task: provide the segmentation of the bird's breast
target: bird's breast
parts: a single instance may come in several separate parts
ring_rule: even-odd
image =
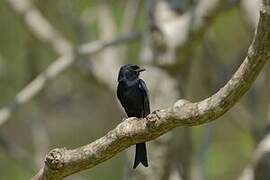
[[[135,85],[133,86],[127,86],[119,85],[118,88],[118,97],[128,116],[131,117],[142,117],[143,115],[143,99],[142,94],[140,91],[139,87]]]

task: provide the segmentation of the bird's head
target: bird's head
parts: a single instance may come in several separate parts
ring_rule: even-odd
[[[120,69],[118,77],[118,82],[122,80],[123,79],[132,80],[130,81],[135,80],[139,77],[140,72],[145,71],[145,69],[143,68],[141,68],[137,65],[129,64],[125,64],[127,65],[123,65]]]

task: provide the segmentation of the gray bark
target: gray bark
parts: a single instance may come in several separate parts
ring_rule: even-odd
[[[152,140],[179,126],[193,126],[210,122],[221,116],[231,108],[244,94],[248,90],[267,61],[270,56],[269,50],[270,46],[270,0],[264,0],[263,6],[260,12],[260,19],[255,37],[250,47],[246,58],[236,72],[223,88],[213,95],[201,101],[193,103],[183,99],[178,101],[172,106],[166,109],[159,110],[155,111],[143,119],[129,118],[120,124],[103,137],[85,146],[70,150],[64,148],[52,150],[46,157],[45,161],[45,165],[33,179],[61,179],[69,175],[85,169],[93,167],[100,163],[109,159],[116,154],[130,146],[140,142]]]

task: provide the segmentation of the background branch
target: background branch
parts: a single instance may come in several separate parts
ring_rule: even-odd
[[[268,133],[259,144],[257,148],[254,153],[254,155],[252,159],[250,164],[245,168],[238,180],[266,180],[268,179],[270,175],[269,173],[270,163],[269,159],[270,151],[270,134]]]
[[[242,64],[227,84],[216,93],[210,97],[200,102],[194,103],[184,100],[180,100],[171,107],[166,109],[155,111],[145,118],[144,119],[130,118],[119,124],[116,128],[112,130],[106,135],[90,144],[73,150],[61,149],[54,149],[47,155],[44,168],[37,174],[35,178],[40,179],[59,179],[87,168],[90,168],[110,158],[119,152],[130,146],[139,142],[148,141],[154,139],[178,126],[193,126],[209,122],[221,116],[232,107],[249,88],[261,70],[265,63],[269,59],[270,37],[270,15],[269,8],[270,2],[269,0],[265,0],[260,15],[260,20],[254,40],[250,47],[246,58]]]
[[[219,16],[217,16],[224,8],[224,0],[204,0],[198,1],[196,5],[190,10],[184,13],[180,12],[180,13],[173,9],[169,2],[165,0],[160,1],[153,1],[152,10],[152,14],[149,16],[153,16],[151,24],[153,26],[152,29],[154,29],[153,36],[156,36],[153,43],[157,48],[157,52],[154,53],[160,58],[156,59],[155,56],[153,59],[158,65],[163,66],[172,66],[176,64],[182,64],[187,61],[187,58],[190,57],[190,50],[196,43],[200,41],[212,22]]]
[[[0,117],[2,140],[0,158],[0,164],[4,169],[0,175],[0,179],[15,179],[22,178],[29,179],[34,171],[44,166],[44,157],[50,147],[66,147],[70,149],[96,140],[118,124],[124,115],[119,109],[115,94],[117,72],[120,65],[126,63],[140,64],[148,70],[141,75],[150,90],[151,110],[164,109],[156,112],[152,116],[174,109],[173,113],[181,115],[181,110],[185,111],[207,97],[205,106],[224,103],[219,110],[223,111],[229,100],[223,103],[209,96],[220,89],[246,56],[246,52],[259,18],[260,0],[178,0],[162,0],[136,1],[130,0],[120,3],[111,0],[93,1],[77,1],[67,0],[61,1],[7,0],[0,3],[0,27],[3,32],[0,36],[0,90]],[[270,66],[265,67],[245,97],[241,98],[238,105],[214,123],[192,128],[186,127],[177,128],[147,143],[148,147],[149,168],[138,167],[135,171],[131,169],[134,156],[134,146],[119,155],[93,169],[72,175],[66,179],[118,179],[122,178],[130,180],[192,180],[206,178],[225,180],[236,179],[242,168],[247,167],[244,172],[251,172],[253,180],[257,172],[267,179],[270,174],[257,167],[261,162],[267,162],[268,156],[262,155],[258,162],[252,152],[258,148],[267,132],[270,100],[269,95],[270,83],[269,78]],[[59,175],[57,163],[49,162],[59,160],[49,155],[46,161],[45,170]],[[76,166],[86,168],[92,158],[84,160],[85,166],[76,161],[73,165],[63,163],[59,171]],[[140,33],[127,33],[136,29],[143,29],[143,40],[128,45],[123,42],[140,39]],[[111,41],[125,39],[129,34],[131,39],[123,41],[120,46],[109,45]],[[171,128],[179,119],[169,117],[170,127],[161,125],[162,129]],[[149,131],[160,125],[155,122],[150,123],[145,119]],[[139,141],[146,136],[139,134],[139,139],[128,136],[126,141]],[[215,127],[213,137],[209,128],[204,132],[204,128],[209,125]],[[219,112],[212,108],[203,122],[215,115],[210,115],[212,111]],[[195,114],[192,108],[189,112],[198,118],[202,113]],[[172,105],[178,99],[188,99],[190,103],[183,100]],[[249,51],[248,60],[254,58]],[[201,107],[197,112],[208,111]],[[70,150],[62,150],[69,155]],[[97,52],[88,54],[88,50]],[[43,79],[36,80],[43,74]],[[78,133],[71,133],[75,128]],[[222,93],[229,89],[221,89]],[[240,93],[246,89],[238,89]],[[220,93],[226,96],[236,96]],[[172,108],[181,104],[179,108]],[[125,165],[122,158],[126,158]],[[51,168],[54,164],[57,168]],[[42,170],[38,176],[42,176]]]
[[[68,53],[72,50],[72,46],[62,35],[62,34],[57,31],[46,19],[36,7],[32,4],[31,0],[7,0],[7,1],[12,9],[21,17],[22,17],[25,23],[31,32],[42,41],[48,43],[52,48],[54,50],[58,53],[63,55],[64,54]]]
[[[49,81],[53,79],[69,67],[76,61],[75,54],[74,55],[72,52],[60,57],[53,62],[45,71],[40,74],[31,82],[17,94],[14,100],[8,106],[4,107],[0,110],[0,126],[6,122],[17,109],[19,107],[27,102],[37,95],[45,86]],[[140,37],[140,33],[131,33],[115,39],[113,39],[110,41],[95,41],[91,43],[87,43],[82,45],[78,48],[78,53],[85,55],[92,55],[108,47],[120,44],[126,42],[132,41]]]

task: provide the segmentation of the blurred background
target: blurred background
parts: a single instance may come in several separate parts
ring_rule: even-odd
[[[0,0],[0,7],[0,152],[0,179],[30,179],[43,164],[44,156],[52,149],[58,147],[75,148],[89,143],[103,136],[126,117],[116,98],[117,75],[120,65],[127,63],[139,64],[148,70],[142,75],[150,89],[151,110],[166,108],[181,98],[193,101],[199,101],[213,94],[223,86],[242,62],[252,40],[258,19],[260,0],[128,0],[124,1],[110,0],[57,0]],[[111,159],[93,168],[71,176],[65,179],[83,180],[87,179],[100,180],[109,179],[114,180],[123,179],[146,180],[238,180],[269,179],[269,157],[267,162],[261,162],[257,154],[266,141],[270,119],[270,98],[268,94],[270,89],[270,68],[268,64],[264,69],[248,93],[227,113],[216,121],[196,127],[180,127],[154,141],[148,142],[148,150],[150,167],[133,170],[134,146]]]

